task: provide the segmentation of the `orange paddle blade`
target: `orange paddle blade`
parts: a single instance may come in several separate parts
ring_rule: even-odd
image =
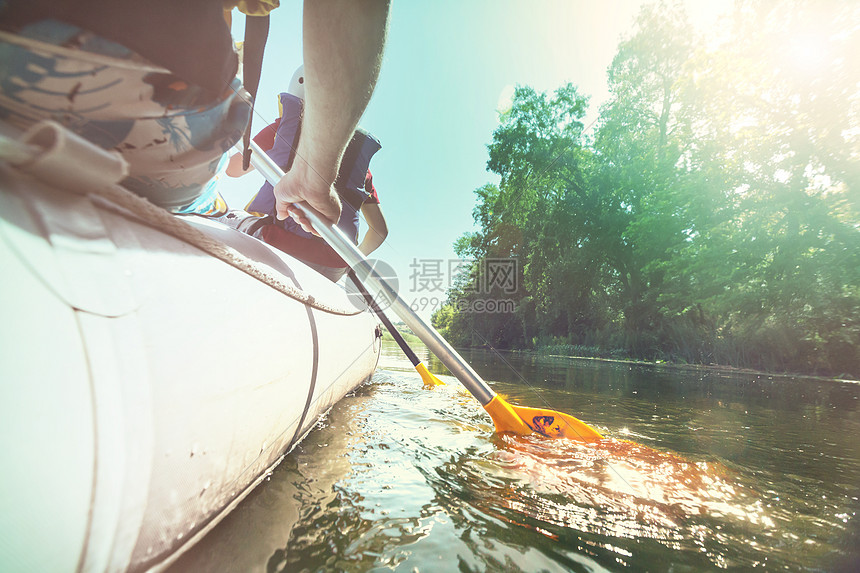
[[[497,433],[509,432],[521,435],[528,435],[535,433],[552,438],[564,438],[584,442],[594,442],[604,439],[602,435],[594,428],[572,416],[564,413],[546,409],[517,406],[510,404],[497,395],[491,401],[484,406],[493,420]]]

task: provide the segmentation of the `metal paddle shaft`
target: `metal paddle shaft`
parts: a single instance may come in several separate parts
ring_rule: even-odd
[[[403,300],[389,282],[379,275],[368,260],[342,231],[305,203],[295,203],[310,220],[315,230],[356,273],[363,284],[368,285],[374,293],[385,301],[398,317],[403,320],[415,334],[440,360],[448,369],[484,407],[497,395],[434,328],[428,324]],[[285,174],[280,168],[255,142],[251,141],[250,145],[252,152],[251,162],[274,187]]]

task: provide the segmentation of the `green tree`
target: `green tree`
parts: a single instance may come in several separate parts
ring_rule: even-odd
[[[592,286],[593,273],[583,272],[584,262],[592,257],[583,253],[586,214],[591,210],[581,207],[591,200],[585,173],[591,161],[591,153],[584,147],[582,119],[587,111],[587,98],[579,94],[575,86],[568,84],[548,95],[520,85],[515,91],[511,109],[502,115],[489,149],[488,169],[501,177],[499,188],[489,194],[487,189],[479,190],[479,204],[474,217],[484,230],[481,249],[473,251],[475,256],[516,258],[522,270],[522,283],[518,301],[517,336],[527,341],[535,334],[568,337],[572,325],[582,318],[584,306],[577,303]]]
[[[489,146],[488,170],[500,175],[500,184],[479,187],[473,216],[480,230],[457,241],[456,253],[474,261],[449,294],[449,304],[433,318],[458,344],[524,347],[536,340],[624,349],[631,356],[729,364],[767,369],[860,376],[860,102],[858,53],[860,46],[860,5],[795,0],[756,2],[739,2],[720,44],[696,38],[681,5],[662,2],[642,8],[633,36],[622,41],[608,73],[611,98],[600,110],[599,128],[591,142],[582,135],[587,99],[568,83],[549,95],[525,86],[516,88],[511,109],[503,114]],[[481,291],[485,261],[506,258],[518,261],[522,274],[518,292]],[[516,301],[515,313],[479,314],[462,310],[484,295]]]
[[[691,71],[689,64],[697,47],[687,17],[681,7],[658,4],[643,7],[636,24],[635,35],[621,43],[608,72],[608,80],[611,96],[601,111],[600,126],[594,144],[601,161],[598,185],[613,204],[615,214],[603,244],[610,252],[623,301],[621,308],[625,345],[633,355],[645,356],[661,346],[660,331],[664,320],[656,301],[667,280],[661,263],[679,249],[692,231],[689,214],[677,206],[685,201],[686,181],[690,167],[682,161],[689,148],[693,119],[682,97],[684,84],[690,81]]]
[[[858,68],[853,55],[858,47],[858,6],[803,2],[739,3],[729,40],[696,62],[696,83],[688,88],[689,101],[699,117],[691,155],[705,196],[718,198],[719,208],[707,199],[701,202],[712,209],[698,212],[696,233],[677,259],[664,267],[681,277],[686,289],[663,293],[663,301],[677,310],[695,300],[705,307],[718,338],[713,340],[717,361],[740,361],[759,367],[836,373],[858,371],[858,286],[860,282],[860,234],[858,230],[858,104]]]

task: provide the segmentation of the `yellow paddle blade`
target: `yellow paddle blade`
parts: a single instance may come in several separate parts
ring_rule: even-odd
[[[510,404],[498,395],[495,395],[491,401],[483,406],[492,418],[497,433],[503,433],[508,432],[520,435],[529,435],[534,432],[514,410]]]
[[[497,395],[484,407],[493,420],[497,433],[509,432],[521,435],[528,435],[535,433],[552,438],[564,438],[584,442],[594,442],[603,439],[602,435],[594,428],[572,416],[556,411],[545,409],[517,406],[510,404]]]
[[[433,387],[441,385],[445,385],[445,383],[439,379],[429,371],[423,363],[424,362],[419,362],[415,367],[416,371],[418,372],[422,379],[425,387]]]

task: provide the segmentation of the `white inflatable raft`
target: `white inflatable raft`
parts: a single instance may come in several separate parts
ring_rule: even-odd
[[[3,486],[0,490],[0,571],[142,571],[163,569],[202,536],[255,487],[336,401],[372,376],[381,346],[376,320],[347,297],[344,290],[288,256],[219,223],[196,217],[168,217],[183,238],[164,232],[164,225],[113,199],[124,192],[115,185],[123,169],[116,156],[76,143],[57,125],[44,125],[31,132],[23,146],[4,138],[0,147],[0,416],[0,454]],[[201,237],[212,242],[201,251]],[[219,250],[226,263],[210,253]]]

